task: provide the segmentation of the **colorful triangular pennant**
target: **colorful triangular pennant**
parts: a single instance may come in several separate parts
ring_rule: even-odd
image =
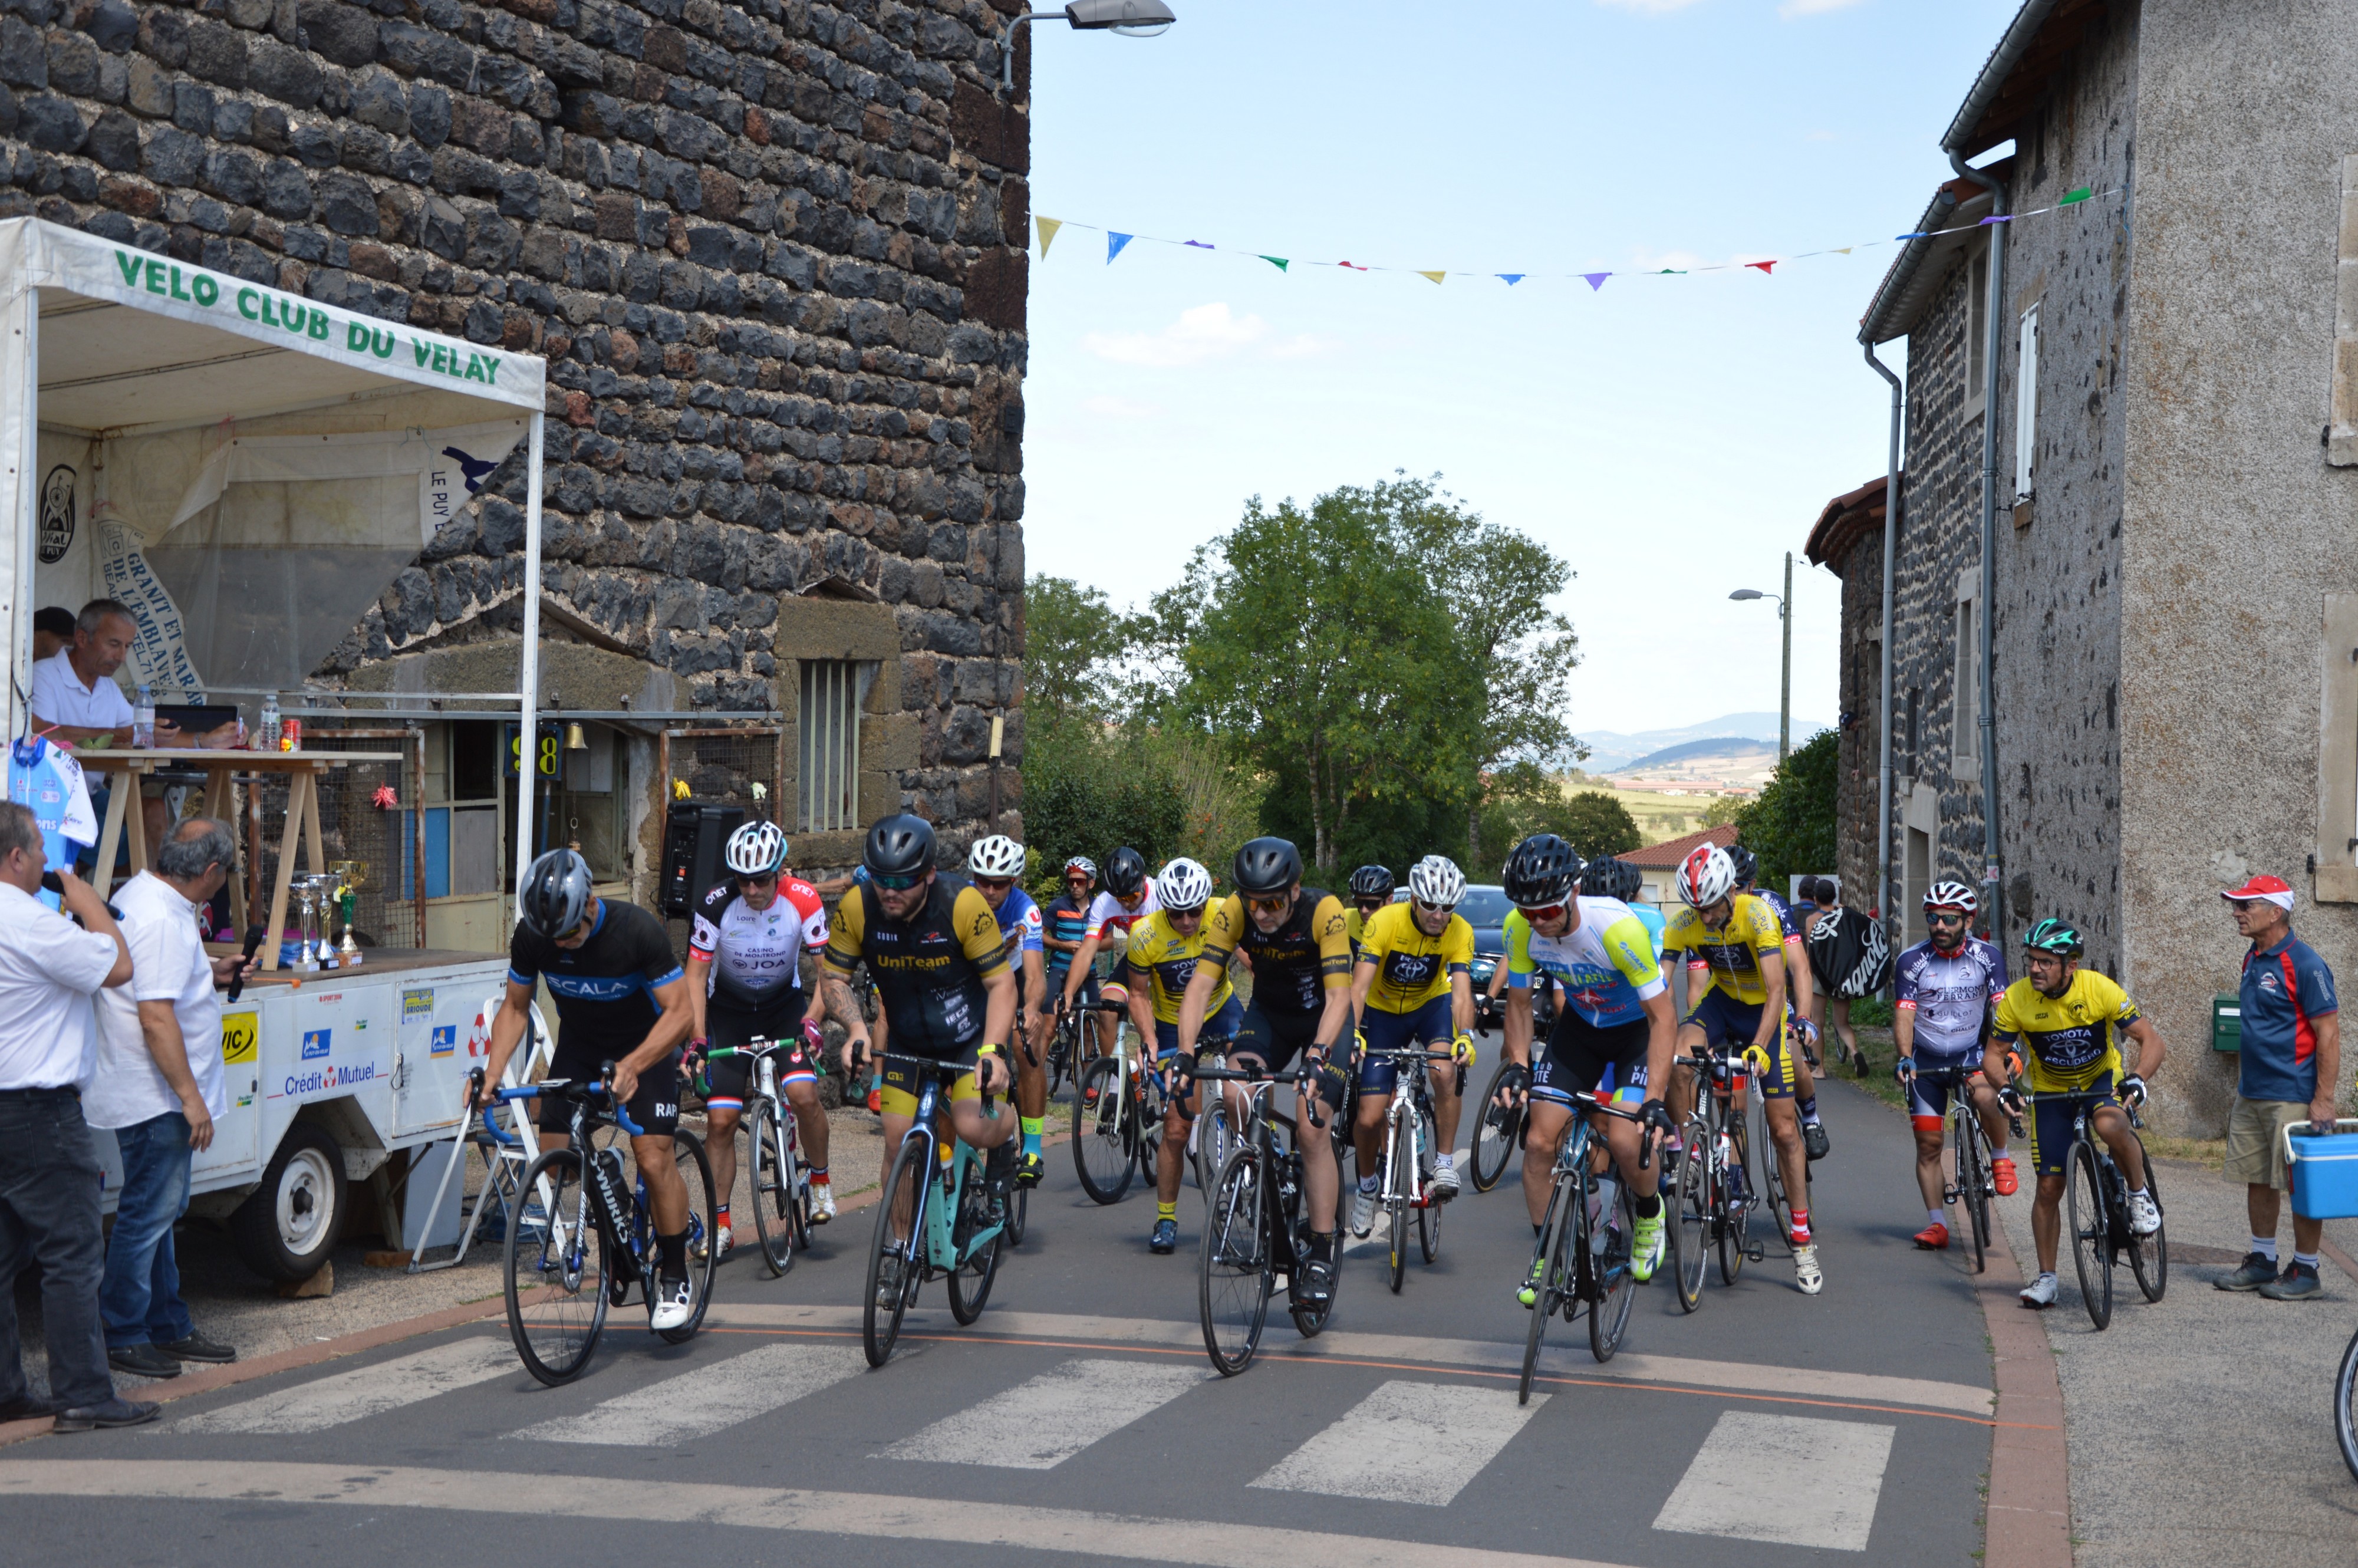
[[[1766,275],[1771,275],[1773,267],[1777,263],[1773,260],[1743,264],[1747,267],[1762,271]]]
[[[2059,208],[2071,206],[2091,200],[2093,193],[2091,188],[2083,186],[2071,190],[2062,197],[2056,204]]]
[[[1507,282],[1510,287],[1518,283],[1527,275],[1520,273],[1512,274],[1501,274],[1493,275]]]
[[[1578,275],[1592,287],[1592,292],[1600,291],[1604,282],[1613,275],[1608,271]]]
[[[1272,255],[1261,254],[1259,258],[1269,262],[1282,272],[1287,271],[1289,266],[1289,259]]]
[[[1107,262],[1109,265],[1134,236],[1129,233],[1109,232],[1109,243]]]
[[[1040,252],[1044,260],[1055,237],[1062,226],[1062,221],[1045,217],[1037,217],[1036,221],[1040,240]]]
[[[1426,277],[1437,286],[1442,284],[1446,275],[1445,270],[1428,270],[1419,269],[1419,275]]]
[[[1214,244],[1206,243],[1191,240],[1183,243],[1184,246],[1192,248],[1201,248],[1208,250],[1213,250],[1217,248]]]

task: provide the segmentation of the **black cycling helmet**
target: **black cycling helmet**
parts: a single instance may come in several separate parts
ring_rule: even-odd
[[[1390,900],[1397,885],[1393,875],[1388,869],[1380,865],[1370,864],[1358,867],[1349,880],[1349,890],[1355,900]]]
[[[1267,896],[1284,893],[1302,875],[1303,864],[1299,850],[1292,841],[1274,837],[1263,837],[1246,842],[1237,852],[1232,864],[1232,879],[1240,894]]]
[[[1148,867],[1142,855],[1133,848],[1124,846],[1117,849],[1106,862],[1103,872],[1103,883],[1106,891],[1119,900],[1126,900],[1138,896],[1144,887],[1148,874]]]
[[[907,887],[935,868],[936,837],[932,825],[914,814],[903,813],[882,817],[869,829],[863,847],[861,863],[879,885]]]
[[[539,935],[552,939],[567,936],[581,925],[592,899],[591,874],[584,858],[569,848],[546,851],[528,866],[519,895],[517,911],[524,924]]]
[[[2084,952],[2084,945],[2079,933],[2063,921],[2050,917],[2040,921],[2025,935],[2024,944],[2028,949],[2076,957]]]
[[[1725,850],[1735,869],[1737,888],[1749,888],[1758,880],[1758,858],[1753,852],[1740,846],[1731,844]]]
[[[1637,868],[1608,855],[1590,860],[1582,874],[1579,886],[1582,893],[1589,896],[1608,898],[1625,902],[1636,896],[1642,887],[1642,874]]]
[[[1537,908],[1563,903],[1572,893],[1585,867],[1582,859],[1564,839],[1552,833],[1539,833],[1524,838],[1509,856],[1502,875],[1503,888],[1509,902],[1522,908]]]

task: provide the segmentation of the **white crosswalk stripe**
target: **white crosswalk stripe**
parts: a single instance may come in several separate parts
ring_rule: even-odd
[[[1550,1396],[1535,1394],[1528,1406],[1518,1405],[1512,1391],[1391,1379],[1253,1482],[1252,1487],[1444,1507],[1503,1449]]]
[[[1081,1359],[1064,1363],[1053,1370],[951,1415],[886,1448],[876,1457],[1031,1469],[1049,1469],[1217,1375],[1204,1368],[1142,1364],[1126,1360]]]
[[[1896,1429],[1890,1425],[1727,1411],[1723,1414],[1654,1521],[1654,1529],[1792,1545],[1862,1552],[1866,1551]],[[1790,1493],[1764,1492],[1761,1477],[1780,1475],[1807,1476],[1808,1486]]]
[[[265,1394],[182,1420],[159,1430],[174,1433],[305,1433],[359,1421],[508,1374],[524,1375],[514,1351],[508,1339],[481,1336],[460,1339],[434,1348]]]
[[[675,1376],[604,1401],[581,1413],[554,1418],[508,1434],[512,1438],[600,1445],[671,1446],[734,1426],[823,1390],[864,1369],[864,1357],[856,1346],[788,1344],[767,1346]]]

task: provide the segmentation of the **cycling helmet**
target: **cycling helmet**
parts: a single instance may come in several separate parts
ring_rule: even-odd
[[[591,874],[585,860],[575,850],[561,849],[544,852],[528,866],[519,895],[517,908],[524,924],[539,935],[552,939],[568,935],[580,925],[592,899]]]
[[[1585,867],[1581,857],[1561,838],[1549,832],[1526,837],[1509,855],[1501,880],[1509,901],[1521,908],[1538,908],[1561,904],[1572,894]]]
[[[1923,909],[1944,908],[1959,909],[1971,915],[1978,911],[1978,899],[1970,885],[1955,881],[1942,881],[1935,883],[1927,890],[1923,899]]]
[[[1452,909],[1465,897],[1466,882],[1463,873],[1454,862],[1442,856],[1429,855],[1412,868],[1408,881],[1412,896],[1428,905]]]
[[[902,813],[882,818],[870,828],[863,846],[862,863],[875,879],[921,878],[935,867],[936,839],[932,825],[913,814]]]
[[[1397,885],[1391,872],[1384,866],[1370,864],[1361,866],[1352,873],[1349,882],[1349,890],[1355,900],[1390,900]]]
[[[1758,858],[1752,851],[1739,845],[1730,845],[1725,851],[1735,871],[1736,887],[1747,888],[1754,884],[1758,878]]]
[[[992,879],[1019,879],[1026,868],[1026,858],[1023,847],[1004,835],[992,834],[978,840],[972,846],[968,863],[968,871],[973,876]]]
[[[1694,849],[1682,862],[1676,876],[1677,888],[1684,903],[1698,909],[1707,907],[1731,896],[1736,885],[1736,871],[1726,851],[1707,842]]]
[[[1265,837],[1248,841],[1237,851],[1232,867],[1232,878],[1240,894],[1268,896],[1285,892],[1302,875],[1303,864],[1299,850],[1293,843],[1282,838]]]
[[[1176,914],[1186,914],[1200,910],[1208,901],[1212,887],[1212,879],[1207,870],[1195,860],[1182,857],[1170,861],[1156,877],[1155,887],[1160,903],[1166,911]]]
[[[1588,862],[1578,883],[1581,892],[1589,896],[1609,898],[1625,902],[1636,897],[1642,887],[1642,874],[1637,868],[1611,856],[1601,856]]]
[[[2079,933],[2066,923],[2051,917],[2038,922],[2024,937],[2024,945],[2028,949],[2076,957],[2084,952],[2084,945]]]
[[[740,876],[752,878],[767,877],[779,871],[785,864],[788,844],[784,833],[773,822],[748,822],[733,831],[727,842],[723,857],[730,871]]]
[[[1144,886],[1147,876],[1147,868],[1142,855],[1134,849],[1125,846],[1116,849],[1106,863],[1103,873],[1104,885],[1107,892],[1121,901],[1137,896]]]
[[[1098,872],[1094,861],[1084,856],[1074,856],[1065,862],[1064,871],[1067,879],[1076,871],[1082,871],[1093,884],[1098,880]]]

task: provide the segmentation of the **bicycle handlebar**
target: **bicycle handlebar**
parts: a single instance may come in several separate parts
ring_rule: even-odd
[[[971,1073],[977,1076],[979,1089],[981,1083],[979,1062],[970,1067],[936,1058],[887,1051],[871,1053],[879,1061],[901,1061],[946,1076],[954,1086],[957,1077]],[[995,1091],[982,1090],[980,1096],[981,1108],[986,1117],[994,1117]],[[1001,1057],[1012,1081],[1013,1061],[1005,1055],[1002,1047]]]
[[[612,1063],[604,1064],[605,1076],[597,1082],[565,1079],[553,1079],[494,1090],[493,1102],[504,1103],[546,1097],[587,1099],[604,1098],[619,1127],[631,1137],[645,1136],[645,1130],[631,1119],[626,1105],[615,1100],[611,1088]],[[493,1137],[504,1142],[515,1141],[492,1127]]]

